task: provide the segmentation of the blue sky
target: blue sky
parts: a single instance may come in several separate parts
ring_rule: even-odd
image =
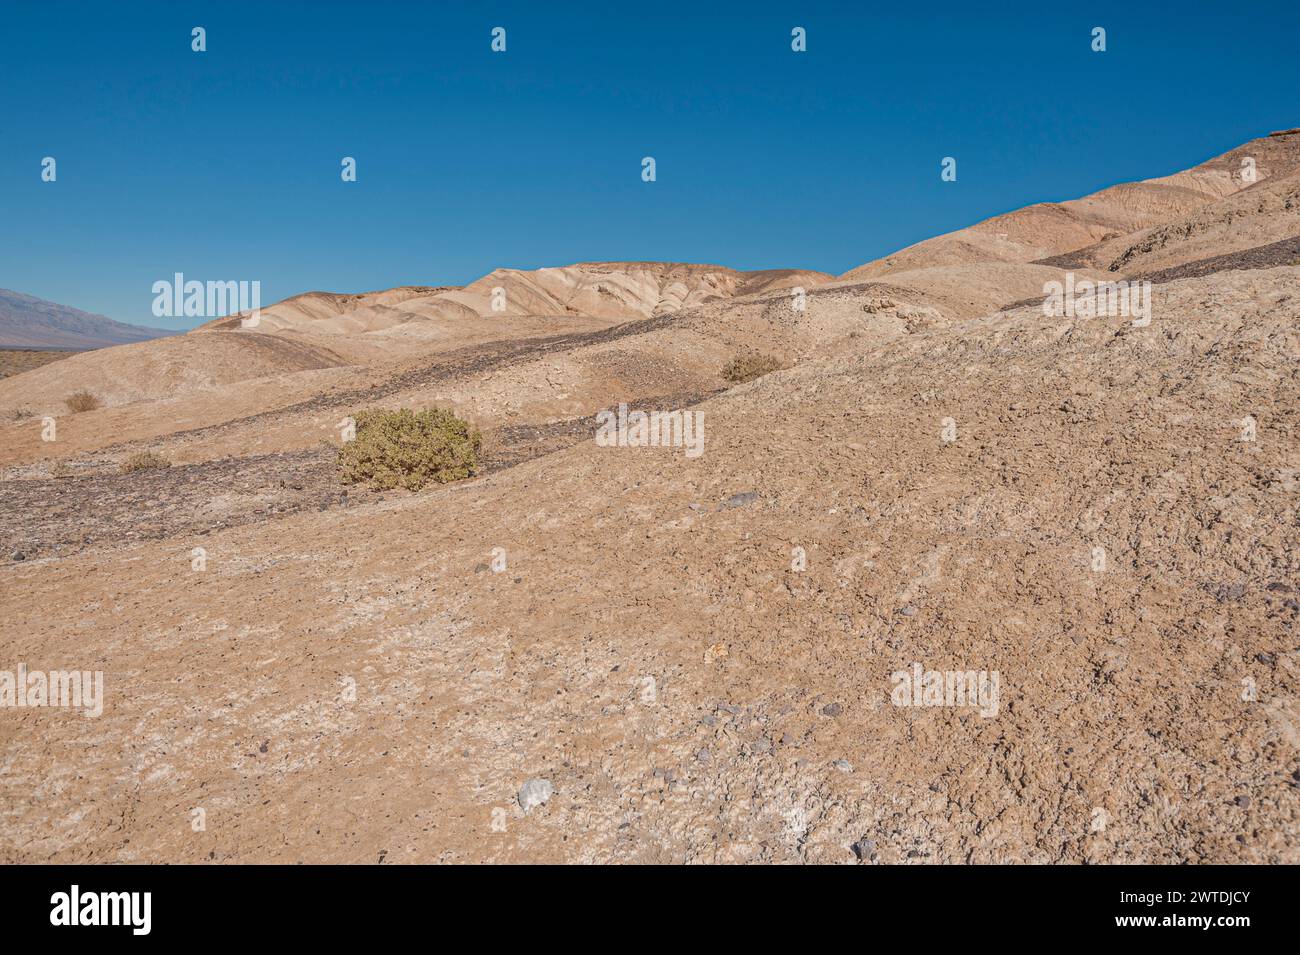
[[[180,271],[193,280],[261,280],[264,303],[306,290],[357,291],[407,284],[467,283],[493,269],[628,259],[712,262],[739,268],[807,267],[837,273],[921,239],[1036,201],[1068,199],[1117,182],[1183,169],[1271,130],[1300,125],[1300,7],[1292,3],[1077,4],[653,3],[631,4],[148,2],[116,4],[5,0],[0,21],[0,286],[136,323],[185,328],[198,320],[153,318],[151,285]],[[957,157],[958,182],[940,182],[940,160]],[[340,181],[343,156],[357,158],[358,182]],[[1108,52],[1090,51],[1092,27],[1106,27]],[[206,27],[208,52],[190,51],[193,26]],[[641,157],[656,157],[657,182],[641,181]],[[807,29],[807,53],[789,49],[794,26]],[[507,29],[507,52],[489,50],[494,26]],[[57,183],[39,178],[44,156],[57,159]]]

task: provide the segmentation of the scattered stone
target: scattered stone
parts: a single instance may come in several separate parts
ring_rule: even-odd
[[[843,712],[843,708],[841,704],[836,702],[826,705],[822,710],[823,715],[830,717],[837,717]]]
[[[719,506],[719,510],[724,510],[747,505],[757,500],[758,496],[757,491],[747,491],[738,493],[732,495]]]
[[[491,569],[487,563],[480,563],[474,566],[474,572],[475,574],[487,572]]]
[[[554,787],[550,781],[542,778],[534,778],[526,781],[519,790],[517,796],[518,802],[525,813],[538,806],[544,805],[554,794]]]
[[[751,752],[760,755],[769,755],[772,751],[772,744],[767,738],[759,738],[750,745]]]
[[[909,605],[902,608],[897,612],[903,616],[910,617],[916,615],[918,612],[917,608]]]
[[[1275,659],[1274,655],[1261,652],[1256,655],[1255,659],[1262,664],[1271,665]]]
[[[26,555],[20,550],[15,550],[11,555],[11,559],[14,561],[22,561],[26,559]]]
[[[1239,795],[1234,800],[1236,805],[1244,809],[1248,809],[1251,804],[1251,798],[1247,795]]]
[[[1283,582],[1272,582],[1267,585],[1266,590],[1281,593],[1289,593],[1293,592],[1293,588],[1289,585]]]
[[[1246,585],[1238,583],[1230,585],[1220,585],[1215,594],[1216,601],[1222,603],[1231,600],[1238,600],[1245,595],[1246,589]]]
[[[794,736],[788,733],[783,733],[780,739],[780,744],[783,746],[792,746],[795,742]]]
[[[853,853],[859,861],[869,861],[875,859],[876,855],[876,849],[873,841],[864,837],[852,844],[850,848]]]
[[[838,759],[832,762],[832,766],[841,772],[846,773],[850,773],[853,771],[853,767],[851,763],[844,759]]]
[[[710,714],[705,716],[701,720],[701,724],[712,727],[717,723],[716,717]]]

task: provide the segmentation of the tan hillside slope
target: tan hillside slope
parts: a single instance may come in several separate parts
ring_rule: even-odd
[[[0,415],[21,410],[56,413],[70,392],[89,389],[105,405],[182,397],[235,383],[306,370],[345,365],[383,366],[482,343],[596,329],[627,321],[672,314],[698,306],[800,286],[812,287],[831,278],[829,274],[793,269],[743,272],[718,266],[665,263],[587,263],[532,271],[500,269],[464,288],[413,286],[356,294],[309,292],[263,307],[255,327],[243,327],[241,315],[215,319],[184,335],[132,347],[89,352],[56,368],[41,369],[0,386]]]
[[[1300,227],[1300,171],[1274,177],[1154,227],[1102,242],[1046,261],[1061,264],[1072,264],[1130,275],[1150,275],[1202,263],[1216,264],[1222,268],[1253,268],[1300,262],[1300,240]],[[1258,262],[1245,254],[1257,249]]]
[[[446,298],[463,303],[482,315],[492,315],[493,289],[503,289],[504,314],[579,314],[626,321],[679,311],[698,304],[799,285],[809,286],[831,279],[828,274],[803,270],[771,270],[756,272],[742,272],[719,266],[673,263],[607,262],[525,271],[499,269],[459,291],[446,293]]]
[[[479,479],[236,527],[97,548],[61,559],[9,563],[0,600],[13,656],[34,669],[82,659],[103,660],[107,702],[96,720],[28,707],[0,723],[7,772],[0,774],[0,861],[482,862],[853,862],[856,843],[878,862],[1296,863],[1300,806],[1295,589],[1300,582],[1298,371],[1300,267],[1230,272],[1160,285],[1157,320],[1141,329],[1125,319],[1049,320],[1035,307],[925,329],[805,362],[704,402],[705,453],[691,460],[678,448],[574,447]],[[995,707],[897,705],[892,675],[916,665],[941,671],[997,672]],[[515,799],[523,779],[551,781],[552,799],[526,814]],[[207,809],[206,831],[188,825],[193,806]],[[496,547],[509,558],[503,574],[487,568]],[[206,570],[191,571],[193,547],[204,547]]]
[[[56,363],[70,366],[61,374],[49,366],[0,380],[0,467],[69,458],[130,442],[166,443],[166,452],[174,452],[172,432],[185,432],[186,453],[173,456],[176,460],[288,450],[316,445],[337,435],[338,418],[366,405],[417,398],[403,382],[451,376],[464,379],[467,389],[483,376],[474,367],[496,356],[521,356],[552,341],[583,337],[609,327],[609,322],[597,319],[514,317],[507,326],[474,316],[446,334],[425,338],[367,335],[307,335],[292,330],[269,334],[248,329],[195,332],[162,342],[90,352]],[[100,409],[71,415],[64,399],[79,390],[88,390],[100,401]],[[59,417],[59,441],[42,441],[39,416]],[[301,360],[257,361],[260,352]]]
[[[82,353],[0,381],[0,413],[6,416],[19,409],[43,414],[66,414],[65,399],[75,391],[90,391],[104,406],[198,394],[232,383],[273,375],[335,367],[343,363],[339,355],[323,346],[290,340],[250,330],[179,335]]]
[[[1161,224],[1274,177],[1286,176],[1300,167],[1300,134],[1259,138],[1185,171],[1154,179],[1116,185],[1077,200],[1032,205],[923,242],[845,272],[841,279],[877,278],[896,272],[933,266],[996,262],[1030,262],[1053,257]],[[1243,164],[1243,160],[1253,160],[1253,168]]]
[[[355,312],[339,312],[332,296],[321,316],[271,334],[273,306],[257,331],[234,327],[218,333],[230,339],[254,335],[303,347],[329,346],[331,353],[349,358],[347,366],[308,373],[292,370],[224,383],[209,382],[204,390],[156,387],[150,361],[122,366],[110,351],[82,359],[87,364],[108,363],[118,387],[102,399],[107,407],[64,422],[58,444],[44,443],[31,421],[0,426],[5,439],[0,464],[18,466],[55,458],[72,460],[78,467],[111,468],[133,450],[158,450],[175,462],[195,462],[248,453],[306,450],[335,439],[338,419],[366,407],[448,405],[489,433],[498,428],[549,427],[627,400],[662,400],[706,395],[728,386],[720,372],[731,358],[755,352],[773,356],[786,366],[991,313],[1009,302],[1039,295],[1045,282],[1062,278],[1063,269],[1038,265],[998,265],[923,269],[891,276],[887,282],[813,284],[819,276],[796,271],[749,274],[735,289],[738,298],[710,298],[706,303],[611,327],[612,319],[471,316],[452,321],[435,337],[417,336],[436,322],[409,320],[380,332],[319,334],[316,329],[382,307],[363,300]],[[16,408],[37,411],[31,399],[44,396],[43,412],[59,413],[70,380],[56,377],[54,387],[18,388],[9,396]],[[398,307],[416,310],[432,300],[406,295]],[[286,304],[305,316],[318,295]],[[124,390],[134,376],[155,386],[152,391]],[[789,287],[807,282],[802,312]],[[107,458],[85,458],[84,454],[118,446]],[[211,344],[211,330],[188,335]],[[242,370],[253,377],[265,369],[249,366]],[[98,382],[100,378],[79,372],[77,379]],[[179,442],[167,436],[178,429],[186,434]]]
[[[361,361],[383,357],[385,351],[393,350],[395,345],[384,338],[397,335],[397,352],[404,341],[419,349],[425,343],[444,347],[452,340],[476,336],[487,330],[477,320],[477,313],[442,296],[455,287],[406,287],[350,295],[316,291],[294,296],[263,308],[253,331],[309,341],[318,341],[337,349],[350,360]],[[251,318],[248,312],[212,321],[193,330],[192,335],[216,330],[240,332]]]
[[[371,309],[395,308],[400,310],[404,303],[434,296],[453,287],[437,287],[404,286],[385,290],[352,294],[345,294],[314,291],[293,296],[262,308],[257,330],[266,333],[290,329],[308,330],[318,326],[328,328],[332,334],[341,331],[366,331],[365,327],[339,325],[331,328],[329,324],[345,316]],[[239,315],[215,319],[195,328],[194,332],[237,329],[242,326]]]
[[[812,286],[833,278],[829,274],[806,270],[782,269],[745,272],[714,265],[648,262],[595,262],[532,270],[498,269],[464,287],[405,287],[353,295],[319,292],[297,295],[263,309],[258,330],[269,333],[294,332],[310,335],[356,335],[391,332],[407,323],[465,320],[477,317],[499,320],[517,316],[579,316],[625,321],[673,312],[703,303],[798,286]],[[237,318],[221,318],[196,330],[238,328]],[[416,335],[433,333],[406,329],[404,333]]]

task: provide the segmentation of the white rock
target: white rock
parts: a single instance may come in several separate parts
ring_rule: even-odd
[[[519,789],[517,798],[520,806],[525,812],[548,801],[554,793],[554,787],[549,780],[538,778],[527,780]]]

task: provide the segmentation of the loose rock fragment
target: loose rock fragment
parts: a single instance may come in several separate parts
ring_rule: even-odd
[[[518,791],[518,802],[525,813],[538,806],[544,805],[554,794],[554,787],[550,781],[542,778],[533,778],[525,782]]]
[[[859,861],[869,861],[875,858],[876,852],[874,842],[868,838],[864,837],[852,844],[850,848]]]
[[[753,491],[747,491],[734,494],[729,497],[719,506],[719,510],[726,510],[747,505],[757,500],[758,496],[757,492]]]

